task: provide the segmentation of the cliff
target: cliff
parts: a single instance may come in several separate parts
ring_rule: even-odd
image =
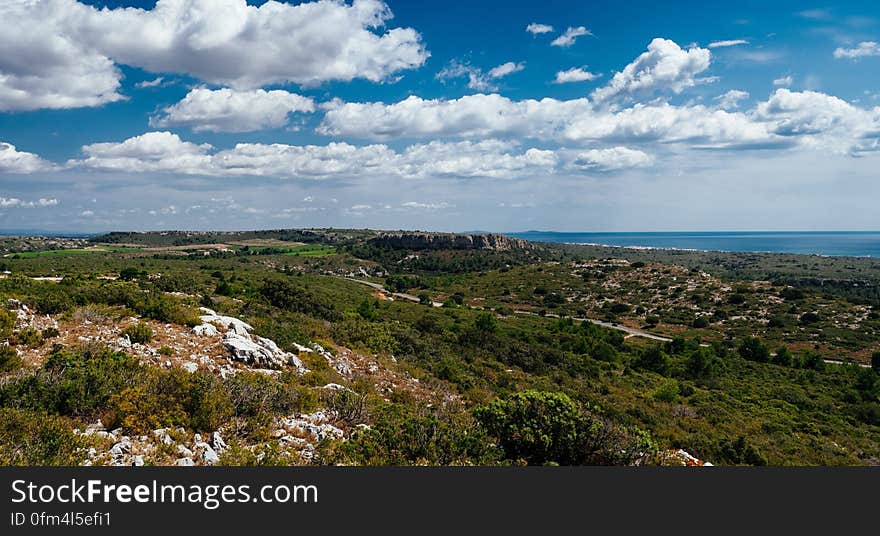
[[[472,249],[502,251],[519,250],[533,250],[538,249],[536,245],[528,241],[499,234],[451,234],[445,233],[394,232],[384,233],[370,240],[372,244],[388,248],[417,250],[422,249]]]

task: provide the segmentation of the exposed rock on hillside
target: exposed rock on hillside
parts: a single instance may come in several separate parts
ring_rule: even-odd
[[[530,242],[520,239],[508,237],[500,234],[460,234],[438,233],[401,232],[397,233],[384,233],[369,242],[375,245],[398,249],[472,249],[502,251],[517,250],[537,250],[538,246]]]
[[[212,327],[219,327],[226,330],[222,341],[231,354],[232,359],[246,363],[271,368],[281,368],[286,365],[291,365],[301,374],[308,371],[296,354],[282,350],[274,341],[250,333],[253,328],[248,324],[234,317],[222,316],[207,308],[200,308],[204,314],[199,318],[205,323],[193,328],[193,332],[197,334],[210,333]],[[312,351],[304,347],[304,351]]]

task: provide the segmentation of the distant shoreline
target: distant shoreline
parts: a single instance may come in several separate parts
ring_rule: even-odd
[[[880,258],[880,231],[763,231],[683,232],[604,232],[588,233],[529,231],[507,235],[535,242],[603,247],[624,248],[632,250],[645,250],[771,254],[789,254],[827,257]]]

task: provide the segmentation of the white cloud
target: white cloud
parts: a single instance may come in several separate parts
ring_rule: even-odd
[[[314,101],[310,98],[281,90],[237,90],[226,88],[215,90],[204,88],[198,88],[192,90],[179,102],[163,110],[163,115],[150,119],[150,126],[164,128],[176,126],[189,126],[195,131],[232,132],[242,132],[281,127],[288,123],[288,114],[295,112],[311,112],[315,110]]]
[[[499,79],[512,73],[520,71],[525,68],[524,62],[517,63],[513,62],[507,62],[490,69],[488,73],[484,73],[480,68],[473,66],[466,62],[461,62],[457,60],[452,60],[449,64],[436,74],[435,78],[442,81],[464,77],[468,79],[467,87],[479,91],[492,91],[496,89],[491,80]]]
[[[709,50],[696,47],[685,50],[673,41],[656,37],[649,45],[647,50],[614,76],[606,86],[596,89],[592,94],[592,98],[597,101],[606,101],[619,96],[631,96],[635,94],[649,94],[657,90],[668,89],[675,93],[679,93],[687,88],[707,80],[697,78],[697,75],[709,68],[711,56]]]
[[[880,56],[880,43],[869,41],[859,43],[855,48],[846,48],[840,47],[836,49],[833,54],[835,58],[843,58],[854,59],[873,56]]]
[[[356,0],[352,3],[324,0],[294,5],[275,1],[252,7],[243,0],[158,0],[153,9],[120,8],[100,10],[73,0],[17,1],[0,5],[0,110],[19,110],[96,106],[125,98],[118,93],[121,74],[115,64],[126,64],[157,73],[184,73],[208,82],[240,88],[251,88],[269,84],[290,82],[312,86],[328,81],[349,81],[358,77],[379,83],[400,71],[420,67],[429,55],[414,28],[384,28],[393,15],[387,5],[378,0]]]
[[[862,109],[834,96],[812,91],[794,92],[787,89],[778,89],[768,101],[758,104],[754,115],[758,120],[770,122],[773,132],[781,136],[799,137],[801,143],[834,151],[847,153],[856,153],[869,150],[878,150],[876,140],[880,135],[880,107],[872,109]]]
[[[746,99],[751,95],[748,92],[740,90],[731,90],[715,98],[715,100],[719,101],[719,108],[727,110],[735,109],[739,107],[739,101]]]
[[[781,87],[790,87],[794,82],[793,76],[789,76],[781,77],[773,80],[773,85]]]
[[[420,202],[410,201],[408,202],[401,203],[401,207],[409,209],[427,210],[431,211],[436,210],[440,210],[449,208],[453,208],[456,206],[446,202],[432,203],[426,203]]]
[[[710,49],[717,48],[721,48],[737,46],[749,44],[749,41],[742,39],[736,39],[732,40],[722,40],[710,42],[706,47]]]
[[[554,31],[554,26],[550,25],[538,23],[531,23],[526,27],[526,31],[534,35],[549,33]]]
[[[89,210],[85,210],[80,213],[80,216],[86,217],[90,217],[94,216],[95,213],[93,211]],[[151,213],[153,212],[152,210]]]
[[[582,26],[577,27],[568,27],[564,33],[552,41],[550,45],[567,48],[574,45],[578,37],[586,35],[592,35],[591,31]]]
[[[18,111],[45,108],[69,108],[100,105],[121,100],[123,96],[118,93],[121,74],[112,61],[67,30],[72,21],[71,8],[86,9],[72,1],[51,0],[34,2],[16,0],[0,2],[0,98],[0,110]]]
[[[41,198],[35,201],[30,201],[12,197],[13,198],[0,197],[0,208],[23,208],[46,207],[57,206],[60,202],[54,198]]]
[[[563,136],[570,141],[595,142],[648,143],[652,142],[677,143],[718,148],[747,146],[770,143],[776,141],[766,125],[755,121],[743,113],[712,109],[701,105],[679,106],[664,103],[651,105],[638,104],[616,112],[602,111],[576,118],[564,129]]]
[[[488,77],[495,79],[503,77],[516,72],[522,71],[525,67],[525,63],[521,62],[517,63],[513,62],[507,62],[491,69],[488,73]]]
[[[496,94],[476,94],[450,100],[440,99],[423,99],[414,95],[394,104],[374,103],[331,103],[318,130],[321,134],[383,140],[404,137],[434,137],[438,136],[481,137],[500,135],[517,135],[542,138],[552,138],[563,128],[567,119],[580,115],[593,107],[586,98],[564,101],[548,98],[537,100],[530,99],[518,101]]]
[[[614,171],[630,168],[643,167],[651,165],[654,160],[652,156],[640,150],[636,150],[621,146],[603,149],[595,149],[579,153],[574,163],[575,166],[584,170],[605,172]]]
[[[33,153],[18,151],[14,145],[7,143],[0,142],[0,173],[19,173],[24,174],[37,172],[51,170],[54,166]]]
[[[514,153],[515,144],[493,140],[484,140],[479,142],[465,141],[453,143],[435,141],[408,147],[400,157],[398,165],[401,174],[406,177],[451,177],[466,178],[470,177],[511,178],[524,175],[530,175],[537,171],[551,172],[557,163],[557,155],[552,151],[546,150],[530,149],[520,154]]]
[[[567,70],[557,72],[554,82],[557,84],[590,81],[602,76],[600,74],[596,74],[588,71],[583,68],[572,68]]]
[[[165,79],[161,76],[151,80],[145,80],[141,82],[136,83],[135,87],[140,89],[147,88],[159,87],[159,86],[163,85]]]
[[[345,143],[299,146],[280,144],[257,144],[241,143],[230,149],[215,151],[209,144],[198,145],[181,140],[177,135],[166,132],[152,132],[117,143],[101,143],[82,147],[85,158],[68,162],[72,167],[135,173],[153,172],[208,176],[257,176],[306,179],[355,179],[385,176],[408,178],[449,177],[467,178],[474,177],[511,178],[538,170],[550,171],[557,164],[557,158],[554,151],[531,149],[519,153],[516,144],[494,140],[451,142],[435,142],[411,145],[401,152],[397,152],[384,145],[355,146]]]

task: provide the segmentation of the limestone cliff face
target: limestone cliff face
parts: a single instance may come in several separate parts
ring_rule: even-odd
[[[399,249],[474,249],[499,251],[518,250],[532,250],[537,249],[536,245],[524,240],[505,236],[500,234],[459,234],[404,232],[397,233],[384,233],[369,241],[375,245]]]

